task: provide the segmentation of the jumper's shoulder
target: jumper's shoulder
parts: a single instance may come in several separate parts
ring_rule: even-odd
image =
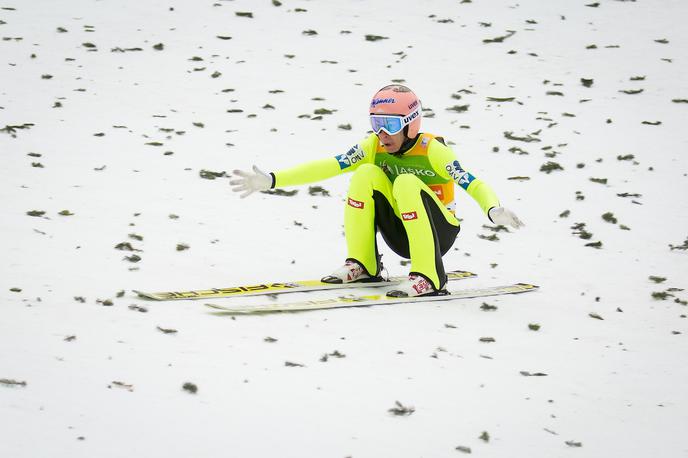
[[[456,155],[452,149],[444,143],[444,139],[441,137],[434,137],[428,142],[427,151],[428,158],[434,169],[440,173],[443,177],[450,178],[450,176],[447,172],[447,167],[457,161]]]

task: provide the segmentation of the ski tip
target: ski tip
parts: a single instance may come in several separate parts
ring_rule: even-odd
[[[477,277],[477,274],[474,273],[469,271],[459,270],[453,270],[446,273],[449,278],[462,278]]]
[[[529,283],[525,283],[519,282],[521,283],[517,283],[517,285],[529,288],[530,289],[539,289],[540,287],[540,286]]]
[[[513,284],[513,287],[517,288],[517,291],[514,291],[514,293],[533,292],[538,290],[541,288],[537,285],[536,285],[529,283],[525,283],[519,282]]]

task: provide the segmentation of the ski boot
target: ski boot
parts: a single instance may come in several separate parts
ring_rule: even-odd
[[[387,296],[392,297],[407,297],[430,296],[437,296],[450,294],[445,288],[437,290],[433,287],[431,282],[423,276],[415,273],[411,273],[406,281],[403,282],[387,293]]]
[[[335,284],[350,283],[358,282],[356,283],[378,282],[385,281],[381,275],[371,276],[365,268],[356,261],[352,259],[347,259],[345,265],[331,274],[322,278],[321,281],[325,283]],[[380,273],[382,270],[382,266],[380,263],[379,269]]]

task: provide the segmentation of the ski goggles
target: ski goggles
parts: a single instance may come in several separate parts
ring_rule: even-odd
[[[420,108],[418,108],[408,115],[404,116],[396,115],[380,115],[370,114],[370,120],[373,131],[377,134],[384,130],[387,134],[392,135],[399,133],[404,127],[420,116]]]

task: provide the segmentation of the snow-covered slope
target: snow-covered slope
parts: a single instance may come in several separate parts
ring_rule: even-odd
[[[487,457],[687,456],[688,398],[686,291],[688,230],[687,202],[688,38],[685,1],[431,1],[184,1],[8,0],[0,4],[0,260],[0,455],[10,457],[234,456],[239,457],[450,457],[467,453]],[[342,218],[347,176],[319,183],[330,195],[310,194],[306,185],[293,197],[260,194],[240,201],[226,183],[232,170],[257,165],[268,170],[341,153],[366,135],[369,97],[389,81],[403,81],[420,95],[426,110],[422,129],[446,137],[467,169],[492,185],[506,206],[516,211],[528,225],[520,232],[496,233],[467,194],[458,195],[462,232],[444,263],[480,274],[454,287],[525,281],[542,286],[538,293],[490,299],[232,318],[214,316],[199,302],[153,303],[139,300],[131,290],[183,289],[319,277],[337,267],[345,257]],[[407,268],[386,248],[384,261],[391,274],[404,274]],[[400,403],[409,415],[393,415]]]

